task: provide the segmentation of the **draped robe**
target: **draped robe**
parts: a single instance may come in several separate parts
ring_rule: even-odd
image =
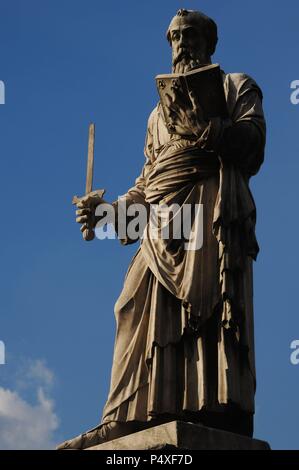
[[[149,117],[145,147],[146,160],[143,169],[134,186],[122,197],[128,204],[141,203],[147,207],[151,204],[178,204],[181,209],[186,204],[203,204],[203,246],[197,250],[186,250],[183,240],[166,240],[144,237],[127,271],[123,289],[115,305],[116,333],[109,397],[104,408],[102,422],[139,420],[148,421],[164,414],[183,418],[186,413],[204,410],[216,412],[233,405],[248,413],[254,413],[255,374],[253,320],[252,260],[257,257],[258,247],[255,237],[255,205],[248,184],[250,177],[257,172],[263,160],[265,137],[265,124],[262,107],[262,94],[256,83],[245,74],[223,74],[224,88],[230,120],[226,122],[211,123],[202,139],[185,138],[168,134],[159,103]],[[121,241],[125,244],[131,242],[129,238]]]

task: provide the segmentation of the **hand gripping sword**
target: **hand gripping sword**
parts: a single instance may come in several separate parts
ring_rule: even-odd
[[[93,208],[100,203],[105,191],[104,189],[92,191],[93,177],[94,155],[95,131],[95,124],[91,123],[89,127],[88,153],[87,164],[86,185],[85,196],[81,197],[74,196],[72,202],[74,205],[80,203],[87,208],[92,207]],[[86,225],[88,226],[83,232],[83,239],[87,241],[93,240],[95,235],[94,231],[94,227]]]

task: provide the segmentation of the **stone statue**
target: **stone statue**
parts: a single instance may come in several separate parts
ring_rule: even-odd
[[[249,178],[257,173],[263,161],[265,141],[265,124],[262,107],[262,92],[253,79],[242,73],[227,74],[221,71],[228,114],[226,119],[216,117],[204,121],[200,103],[194,102],[193,110],[186,110],[182,100],[179,111],[185,115],[186,136],[167,133],[160,102],[149,117],[145,146],[145,162],[141,173],[132,188],[112,206],[117,210],[121,199],[129,205],[137,203],[149,208],[151,204],[177,204],[182,208],[187,204],[203,204],[203,246],[197,250],[186,250],[182,240],[144,237],[127,271],[123,289],[114,307],[117,324],[110,391],[99,426],[61,445],[60,449],[89,447],[158,424],[174,420],[188,421],[249,436],[253,433],[255,381],[252,262],[258,254],[258,245],[255,236],[256,209],[249,187]],[[209,65],[218,40],[216,23],[202,13],[180,9],[172,20],[167,31],[167,38],[172,48],[172,73],[183,73]],[[83,231],[97,223],[94,204],[87,197],[77,205],[77,219]],[[126,237],[121,240],[123,244],[131,243],[132,239]]]

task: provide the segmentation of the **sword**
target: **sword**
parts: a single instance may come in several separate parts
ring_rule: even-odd
[[[92,191],[93,176],[94,158],[95,130],[95,124],[91,123],[89,127],[88,152],[87,164],[86,185],[85,196],[82,197],[74,196],[71,203],[76,204],[81,203],[87,207],[93,206],[93,207],[100,203],[105,191],[104,189]],[[94,228],[87,225],[87,228],[83,232],[83,239],[87,241],[93,240],[95,235],[94,232]]]

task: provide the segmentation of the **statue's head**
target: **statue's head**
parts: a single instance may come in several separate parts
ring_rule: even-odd
[[[217,25],[212,19],[200,12],[190,10],[180,9],[171,21],[167,31],[167,38],[172,48],[172,53],[173,71],[179,71],[188,70],[200,65],[211,63],[211,57],[215,51],[218,39],[217,32]]]

